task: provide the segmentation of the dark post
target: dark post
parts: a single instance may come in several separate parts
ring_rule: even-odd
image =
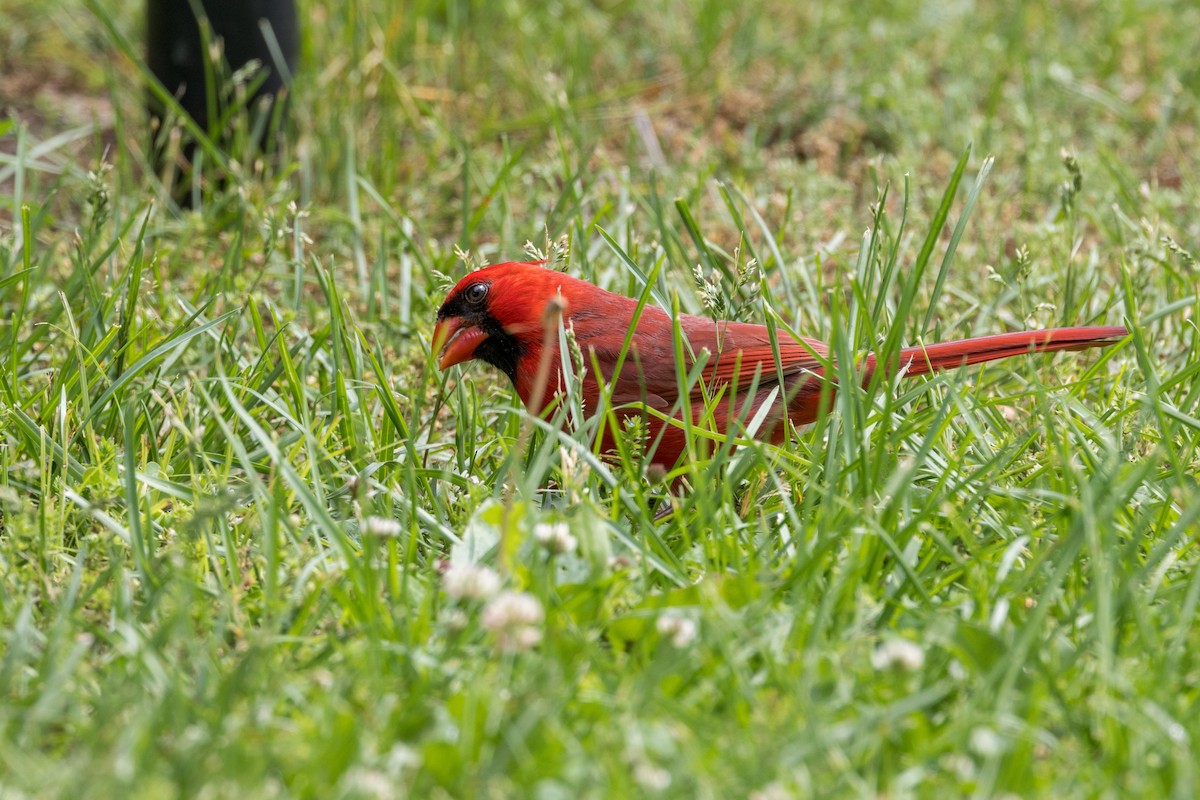
[[[221,123],[221,117],[229,112],[231,99],[223,80],[252,61],[257,61],[264,72],[251,78],[248,85],[257,87],[239,113],[249,113],[246,122],[255,133],[251,147],[271,150],[280,131],[263,122],[274,119],[276,98],[284,90],[294,68],[298,50],[298,28],[294,0],[147,0],[147,56],[150,69],[204,132],[222,149],[228,147],[233,125]],[[162,130],[164,106],[152,97],[150,104],[153,126],[155,168],[161,173],[168,157],[167,138]],[[211,41],[220,41],[223,63],[212,64],[197,19],[198,12],[209,20]],[[190,169],[195,153],[195,143],[186,141],[179,152],[184,170]],[[263,22],[269,26],[275,42],[269,42],[263,31]],[[208,74],[218,82],[215,86],[205,87]],[[281,56],[286,66],[286,74],[276,65]],[[218,101],[210,106],[210,94]],[[210,118],[210,110],[216,110],[216,118]],[[259,113],[266,113],[265,121],[258,118]]]

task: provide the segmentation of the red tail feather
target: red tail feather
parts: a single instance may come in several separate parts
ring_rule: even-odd
[[[889,372],[905,369],[905,374],[912,376],[1036,352],[1049,352],[1063,350],[1079,350],[1108,345],[1126,336],[1128,332],[1124,327],[1071,327],[1042,330],[1017,332],[903,348]],[[875,368],[875,355],[867,358],[868,371]]]

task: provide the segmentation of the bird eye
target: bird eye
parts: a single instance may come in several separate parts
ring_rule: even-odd
[[[467,302],[473,305],[479,305],[484,302],[488,294],[488,284],[481,283],[477,283],[467,287],[464,291],[464,296]]]

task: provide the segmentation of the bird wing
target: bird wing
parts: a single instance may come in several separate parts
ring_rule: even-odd
[[[699,400],[706,386],[710,390],[723,385],[749,387],[757,374],[760,388],[778,383],[774,349],[766,325],[721,321],[690,315],[680,315],[680,327],[685,337],[685,372],[689,372],[702,350],[708,350],[708,360],[702,372],[703,386],[698,384],[691,389],[689,401]],[[674,327],[670,316],[660,309],[648,306],[640,318],[630,352],[625,359],[612,396],[614,404],[643,402],[666,413],[673,407],[679,394],[674,345]],[[576,325],[577,337],[591,369],[591,357],[595,357],[607,379],[611,381],[627,328],[618,324],[619,316],[614,314],[612,325],[598,325],[600,315],[595,315],[584,325]],[[826,344],[814,339],[795,340],[784,333],[776,338],[783,377],[821,369],[820,357],[827,353]]]
[[[780,375],[776,368],[775,353],[768,329],[761,325],[722,321],[682,314],[679,325],[685,337],[685,372],[689,372],[704,349],[710,354],[702,372],[702,381],[693,386],[688,399],[698,401],[705,390],[711,391],[728,384],[746,390],[756,378],[760,388],[778,383]],[[626,360],[617,394],[629,401],[643,400],[649,405],[665,410],[679,395],[672,324],[669,317],[654,315],[641,321],[635,341],[635,356]],[[785,333],[776,338],[783,378],[821,369],[821,362],[817,357],[827,354],[826,344],[814,339],[794,340]]]
[[[827,354],[827,345],[815,339],[793,339],[785,333],[778,333],[776,345],[772,345],[768,328],[762,325],[710,320],[691,316],[682,325],[694,352],[698,353],[701,347],[708,349],[711,355],[704,371],[705,379],[710,385],[731,384],[743,387],[748,386],[758,373],[759,385],[778,382],[780,374],[775,361],[776,346],[779,356],[779,365],[783,378],[821,369],[821,359]]]

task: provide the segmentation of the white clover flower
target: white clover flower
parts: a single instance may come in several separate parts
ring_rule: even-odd
[[[748,796],[748,800],[789,800],[797,795],[790,791],[780,781],[774,781],[759,789],[752,791]]]
[[[978,755],[984,757],[991,757],[1001,754],[1005,748],[1005,742],[998,733],[986,726],[979,726],[970,731],[968,747]]]
[[[465,563],[451,565],[442,578],[443,588],[448,596],[455,599],[483,600],[493,597],[501,588],[501,578],[497,572],[488,567],[476,564]]]
[[[545,616],[539,600],[529,593],[514,591],[506,591],[493,599],[483,610],[482,619],[484,627],[490,630],[497,630],[541,623]]]
[[[363,530],[365,534],[381,538],[394,538],[400,536],[403,530],[401,524],[396,519],[377,516],[368,516],[363,522]]]
[[[443,618],[447,627],[452,631],[462,631],[468,626],[469,622],[467,614],[460,608],[453,608],[445,614]]]
[[[524,592],[506,591],[496,596],[484,607],[481,617],[482,626],[495,635],[500,649],[506,651],[527,650],[538,644],[543,636],[539,627],[544,619],[544,612],[541,604],[536,597]]]
[[[917,644],[904,640],[897,639],[888,641],[880,645],[874,652],[871,659],[874,667],[878,670],[882,670],[894,667],[908,671],[916,671],[924,665],[924,652]]]
[[[661,791],[667,788],[671,782],[671,773],[664,768],[642,761],[635,765],[633,773],[634,780],[644,788],[653,791]]]
[[[542,638],[542,632],[537,628],[530,626],[520,627],[511,637],[501,637],[500,641],[503,649],[516,651],[527,650],[532,648],[539,644]]]
[[[961,781],[966,781],[973,780],[976,775],[976,771],[975,762],[967,755],[960,753],[953,753],[943,756],[939,761],[939,765],[943,768],[952,773]]]
[[[698,626],[694,620],[676,613],[668,612],[659,617],[656,624],[656,628],[659,634],[668,639],[675,648],[683,648],[689,645],[696,639],[698,632]]]
[[[566,522],[549,523],[539,522],[534,526],[533,533],[534,539],[552,554],[572,553],[577,549],[578,543],[576,538],[572,535]]]
[[[339,783],[352,794],[373,798],[387,798],[394,797],[395,786],[393,781],[382,771],[361,766],[349,768],[344,774]]]

